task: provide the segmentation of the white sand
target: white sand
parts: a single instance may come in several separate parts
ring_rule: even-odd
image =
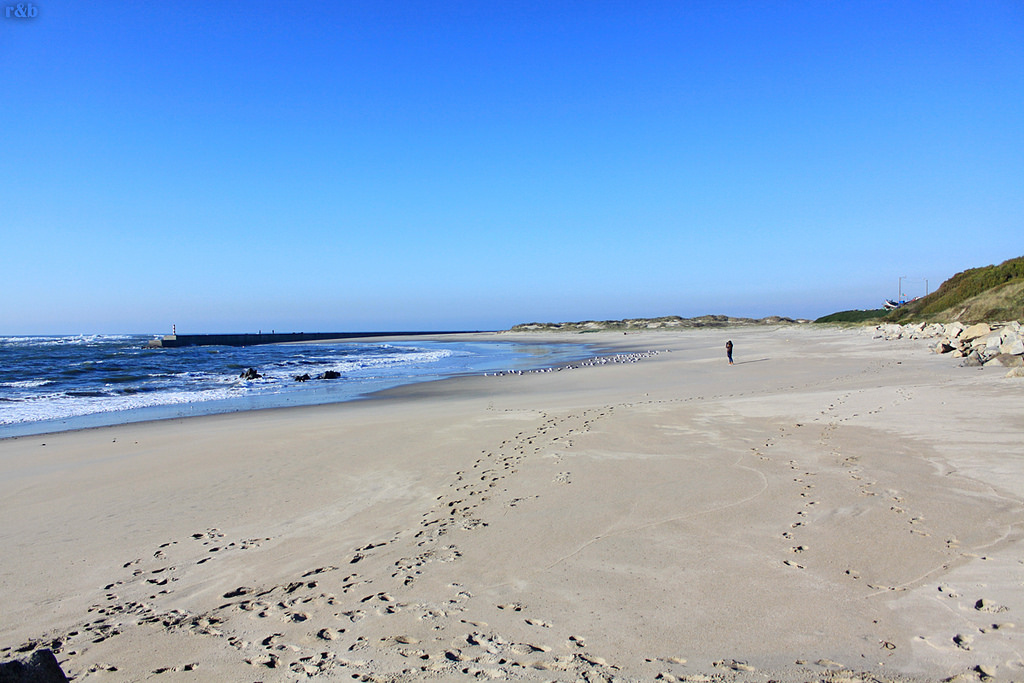
[[[1000,680],[1024,679],[1024,474],[1024,383],[927,353],[923,342],[882,342],[862,333],[792,327],[569,336],[617,345],[624,351],[663,351],[637,362],[517,376],[468,378],[395,390],[382,400],[147,423],[0,441],[0,660],[59,641],[58,660],[76,680],[240,681],[469,679],[580,680],[839,680],[979,678],[979,665]],[[736,342],[736,366],[725,364],[725,339]]]

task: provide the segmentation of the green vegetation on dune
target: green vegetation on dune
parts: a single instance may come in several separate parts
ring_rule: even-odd
[[[946,280],[935,292],[890,311],[883,309],[841,311],[815,319],[814,323],[845,324],[913,323],[924,322],[998,322],[1012,320],[1024,320],[1024,257],[1018,257],[999,264],[966,270]],[[721,315],[706,315],[692,318],[676,316],[616,320],[545,323],[538,322],[515,325],[510,332],[553,331],[580,333],[607,331],[625,332],[658,329],[676,329],[711,328],[752,325],[781,325],[808,322],[775,316],[760,319],[738,318]]]
[[[909,322],[950,321],[973,322],[1018,319],[1024,317],[1024,257],[1018,257],[999,264],[966,270],[948,279],[934,292],[888,313],[883,319],[887,322]]]
[[[946,280],[935,292],[890,311],[882,309],[842,311],[816,319],[815,323],[881,323],[958,322],[968,323],[1024,320],[1024,257],[1018,257],[999,264],[966,270]]]
[[[881,320],[888,312],[884,309],[876,309],[874,310],[855,310],[843,311],[824,316],[815,320],[814,323],[853,323],[876,322]]]

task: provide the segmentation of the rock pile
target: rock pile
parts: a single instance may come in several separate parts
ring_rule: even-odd
[[[963,358],[961,365],[968,367],[1011,367],[1007,377],[1024,377],[1024,326],[1016,321],[1002,323],[979,323],[968,326],[958,322],[944,324],[940,323],[896,324],[881,325],[874,328],[875,338],[896,339],[938,339],[932,349],[939,354],[949,353],[953,358]]]
[[[333,370],[328,370],[320,374],[315,377],[311,377],[308,373],[293,376],[294,381],[299,382],[304,382],[312,380],[310,379],[321,380],[333,380],[343,378],[340,372]]]

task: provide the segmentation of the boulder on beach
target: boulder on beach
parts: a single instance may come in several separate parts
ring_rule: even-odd
[[[28,659],[20,660],[14,660],[0,663],[0,683],[67,683],[68,679],[60,667],[53,652],[48,649],[38,649]]]
[[[1017,337],[1007,338],[1005,342],[999,346],[1000,352],[1005,354],[1020,355],[1024,355],[1024,339]]]
[[[328,370],[318,376],[318,379],[330,380],[335,379],[339,379],[342,375],[338,372],[333,370]]]
[[[977,351],[973,351],[967,356],[962,364],[965,367],[981,367],[983,363],[981,356]]]
[[[961,333],[959,338],[966,341],[970,341],[980,337],[986,336],[991,333],[992,329],[987,323],[978,323],[967,328]]]
[[[309,374],[308,373],[306,374],[298,375],[294,376],[294,380],[298,382],[302,382],[309,381],[311,378]]]
[[[1016,367],[1024,365],[1024,358],[1018,355],[1001,353],[992,357],[988,362],[1001,364],[1002,366],[1009,367]]]
[[[952,339],[960,339],[963,332],[966,328],[961,322],[953,322],[948,324],[944,325],[944,333]]]

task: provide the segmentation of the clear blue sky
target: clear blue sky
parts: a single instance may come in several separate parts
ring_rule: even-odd
[[[913,296],[960,271],[1024,255],[1024,4],[1020,0],[860,2],[405,1],[271,2],[78,2],[38,0],[34,18],[0,16],[0,334],[129,332],[294,330],[497,329],[520,322],[702,314],[813,317],[848,308],[873,308],[896,293],[900,275]]]

